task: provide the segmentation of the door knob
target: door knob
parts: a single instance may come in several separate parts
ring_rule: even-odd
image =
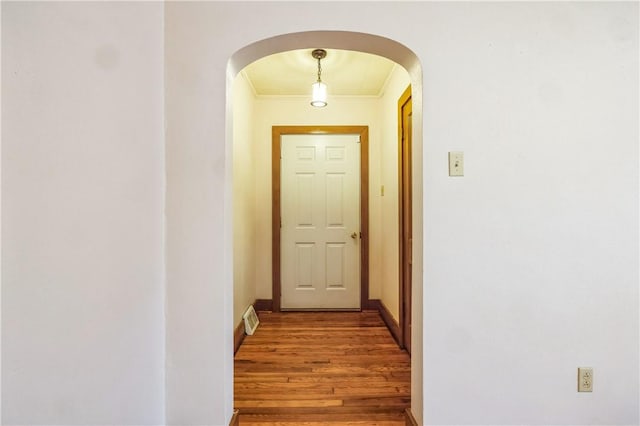
[[[351,238],[355,240],[357,238],[357,234],[358,233],[354,232],[350,235]]]

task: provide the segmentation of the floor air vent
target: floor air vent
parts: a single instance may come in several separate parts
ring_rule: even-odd
[[[259,319],[254,309],[253,305],[250,305],[247,309],[245,313],[243,314],[243,318],[245,326],[245,333],[248,335],[253,335],[259,324]]]

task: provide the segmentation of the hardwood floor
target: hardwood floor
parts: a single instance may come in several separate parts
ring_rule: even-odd
[[[406,351],[400,350],[377,312],[362,312],[312,312],[281,313],[259,312],[260,324],[254,336],[247,336],[235,356],[235,407],[240,410],[240,425],[284,425],[360,425],[405,426],[404,409],[410,406],[410,360]]]

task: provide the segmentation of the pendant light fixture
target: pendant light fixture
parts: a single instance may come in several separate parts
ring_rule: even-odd
[[[327,89],[326,85],[321,80],[321,59],[325,58],[327,54],[326,50],[322,49],[314,49],[312,53],[313,58],[317,59],[318,67],[317,82],[312,85],[312,98],[311,105],[315,107],[325,107],[327,104]]]

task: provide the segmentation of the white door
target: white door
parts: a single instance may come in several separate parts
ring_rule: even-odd
[[[360,148],[358,135],[281,135],[281,308],[286,309],[360,309]]]

